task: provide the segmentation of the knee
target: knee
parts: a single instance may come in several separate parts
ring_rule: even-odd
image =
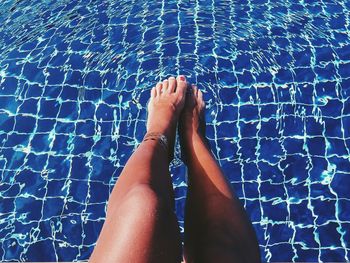
[[[158,215],[162,212],[169,210],[168,209],[167,205],[163,197],[154,191],[149,185],[144,184],[140,184],[132,187],[126,194],[121,201],[119,208],[117,210],[121,209],[126,210],[133,213],[147,213],[147,215]],[[112,210],[116,210],[113,207]]]
[[[150,187],[149,186],[144,184],[140,184],[140,185],[135,186],[126,194],[125,198],[127,202],[134,207],[141,207],[139,208],[145,207],[152,208],[150,207],[156,208],[160,206],[162,202],[162,198]]]

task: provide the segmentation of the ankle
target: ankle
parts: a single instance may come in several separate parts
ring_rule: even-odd
[[[209,146],[208,140],[207,139],[205,135],[204,135],[200,132],[185,132],[185,134],[182,138],[182,142],[186,148],[191,148],[198,144],[199,143],[203,143],[207,146]]]

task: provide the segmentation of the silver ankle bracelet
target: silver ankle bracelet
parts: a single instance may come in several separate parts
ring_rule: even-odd
[[[163,134],[155,132],[149,132],[151,133],[146,133],[146,134],[143,139],[143,141],[154,140],[159,142],[160,144],[166,151],[168,154],[168,142],[167,137]]]

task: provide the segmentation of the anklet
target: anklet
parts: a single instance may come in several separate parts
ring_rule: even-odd
[[[168,154],[168,141],[165,135],[160,133],[152,132],[150,133],[146,133],[146,135],[144,137],[143,141],[153,140],[157,140],[160,144],[166,151]]]

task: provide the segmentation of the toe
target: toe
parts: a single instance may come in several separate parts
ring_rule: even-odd
[[[151,99],[152,97],[153,99],[156,95],[156,89],[157,88],[153,87],[150,92]]]
[[[171,93],[173,93],[175,91],[176,87],[176,79],[174,77],[170,77],[169,80],[168,92]]]
[[[192,86],[193,92],[195,97],[198,97],[198,87],[196,85],[192,84]]]
[[[156,96],[160,96],[162,87],[162,83],[157,83],[156,88]]]
[[[204,102],[203,99],[203,94],[201,90],[198,90],[198,98],[199,102],[202,102],[200,103]]]
[[[167,91],[169,85],[169,81],[167,79],[163,81],[163,85],[162,90],[163,93]]]
[[[176,92],[177,93],[184,95],[186,91],[187,85],[186,79],[185,76],[181,75],[177,77],[177,81]]]

